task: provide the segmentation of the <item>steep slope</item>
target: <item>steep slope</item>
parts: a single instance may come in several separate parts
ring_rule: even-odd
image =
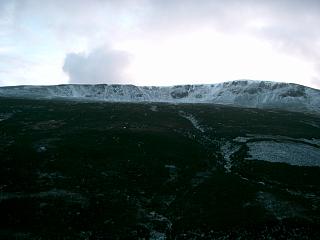
[[[262,81],[243,80],[241,81],[234,81],[208,85],[183,85],[168,87],[142,87],[131,85],[108,85],[104,84],[94,85],[66,85],[44,86],[26,86],[4,87],[0,88],[0,96],[9,96],[35,98],[67,98],[97,100],[116,102],[160,102],[183,103],[212,103],[223,104],[247,107],[264,108],[276,108],[299,111],[307,111],[320,112],[320,90],[314,89],[297,84]]]

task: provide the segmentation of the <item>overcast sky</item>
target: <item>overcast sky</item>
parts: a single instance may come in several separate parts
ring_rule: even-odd
[[[139,85],[164,85],[212,83],[238,79],[248,79],[293,82],[313,87],[320,88],[320,0],[219,0],[43,0],[0,0],[0,85],[83,83],[129,83]]]

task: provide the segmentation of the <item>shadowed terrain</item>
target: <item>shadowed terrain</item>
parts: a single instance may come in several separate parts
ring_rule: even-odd
[[[121,103],[86,102],[55,100],[41,100],[0,98],[0,239],[202,239],[269,239],[281,237],[285,239],[315,239],[319,236],[320,210],[320,115],[273,110],[264,110],[207,104]]]

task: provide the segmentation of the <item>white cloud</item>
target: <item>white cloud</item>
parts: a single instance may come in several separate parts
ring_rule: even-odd
[[[279,53],[272,48],[271,44],[266,41],[260,41],[253,37],[225,34],[206,29],[200,29],[197,31],[186,34],[180,34],[172,35],[164,41],[157,41],[153,40],[148,42],[144,41],[128,42],[129,46],[123,46],[128,49],[134,49],[134,58],[128,70],[128,74],[135,77],[139,80],[144,83],[151,79],[155,80],[151,84],[162,85],[204,83],[209,83],[240,79],[252,79],[269,80],[291,82],[298,82],[302,79],[311,79],[314,72],[311,64],[305,62],[299,58]],[[157,48],[153,48],[156,42]]]

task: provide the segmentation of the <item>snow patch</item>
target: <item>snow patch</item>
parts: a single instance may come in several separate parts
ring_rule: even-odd
[[[53,198],[58,199],[62,199],[68,202],[77,203],[82,204],[80,205],[84,206],[88,204],[88,200],[79,193],[72,192],[61,189],[51,189],[51,190],[43,192],[29,194],[27,193],[16,192],[18,193],[8,192],[0,192],[0,202],[2,201],[14,199],[36,198],[42,199],[43,198],[48,198],[52,199]]]
[[[161,233],[156,231],[151,231],[150,234],[150,240],[166,240],[167,238],[165,233]]]
[[[288,218],[292,218],[301,216],[304,210],[301,206],[295,205],[287,201],[285,201],[275,197],[273,194],[267,192],[263,192],[261,191],[257,193],[257,201],[267,210],[271,213],[279,220],[285,219]]]
[[[224,165],[226,172],[230,173],[231,172],[232,164],[231,156],[236,152],[239,151],[241,146],[232,144],[228,141],[226,142],[220,147],[222,148],[220,148],[225,160]]]
[[[272,162],[277,162],[286,163],[291,165],[304,166],[315,166],[320,167],[320,149],[316,147],[301,143],[286,142],[264,141],[259,141],[255,142],[250,142],[246,144],[249,148],[249,154],[251,157],[246,160],[262,160]]]
[[[147,216],[151,223],[149,227],[150,227],[151,231],[150,232],[150,239],[157,240],[167,239],[166,238],[166,232],[170,231],[170,230],[172,226],[172,222],[166,217],[154,211],[151,211]]]
[[[150,107],[150,110],[154,112],[158,112],[158,107],[155,105],[154,105]]]
[[[294,138],[285,136],[277,135],[269,135],[251,134],[247,134],[246,137],[237,137],[233,139],[234,142],[243,143],[245,143],[249,141],[250,140],[265,140],[282,141],[286,141],[299,142],[307,144],[316,145],[320,147],[320,139],[314,138],[310,139],[302,138]]]
[[[13,113],[0,113],[0,122],[4,121],[12,117],[13,115]]]
[[[194,127],[195,128],[201,132],[205,132],[204,128],[200,125],[197,119],[191,114],[189,114],[183,111],[179,111],[180,116],[181,116],[186,119],[189,120]]]

